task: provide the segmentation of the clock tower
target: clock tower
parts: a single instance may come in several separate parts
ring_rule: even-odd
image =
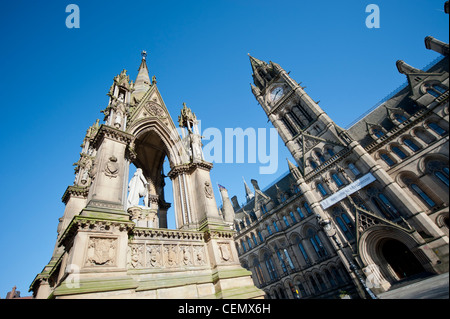
[[[344,149],[350,140],[343,129],[336,125],[319,105],[307,94],[302,86],[290,77],[288,73],[279,65],[271,61],[267,63],[249,55],[250,61],[253,73],[252,75],[254,84],[251,84],[252,92],[274,126],[295,160],[303,174],[313,170],[329,157]],[[319,143],[326,146],[326,155],[322,151],[315,151]]]

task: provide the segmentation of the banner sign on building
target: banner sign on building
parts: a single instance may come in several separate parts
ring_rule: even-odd
[[[347,196],[350,195],[366,186],[376,180],[376,179],[370,172],[362,177],[350,184],[345,187],[327,198],[321,201],[320,204],[324,210],[331,206],[338,202]]]

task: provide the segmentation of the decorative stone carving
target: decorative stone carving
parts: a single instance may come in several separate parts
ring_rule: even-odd
[[[227,262],[232,260],[232,257],[230,248],[229,243],[219,243],[218,245],[219,247],[220,255],[223,261]]]
[[[104,172],[106,176],[113,178],[115,178],[118,176],[119,170],[119,166],[117,162],[117,158],[113,155],[114,156],[109,157],[109,160],[106,165],[105,168]]]
[[[170,267],[173,267],[178,265],[178,258],[177,245],[168,245],[164,247],[166,260],[166,265]]]
[[[161,267],[161,245],[147,245],[147,261],[146,266],[149,267]]]
[[[205,196],[208,198],[212,199],[213,197],[213,190],[211,185],[209,181],[205,181],[204,186]]]
[[[131,252],[131,260],[130,264],[132,268],[142,268],[144,260],[144,245],[142,244],[135,244],[130,246]]]
[[[146,105],[148,112],[149,110],[150,116],[154,116],[159,118],[163,118],[167,116],[166,115],[163,109],[159,105],[154,102],[150,101],[148,101]]]
[[[117,244],[117,239],[113,238],[103,238],[93,237],[89,238],[87,256],[85,266],[111,266],[115,265],[115,261]]]

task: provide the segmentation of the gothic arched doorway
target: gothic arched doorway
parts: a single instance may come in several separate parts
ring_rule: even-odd
[[[382,243],[381,250],[382,254],[386,261],[398,277],[400,279],[402,279],[425,271],[421,264],[414,255],[408,248],[408,247],[399,241],[394,239],[387,239]]]

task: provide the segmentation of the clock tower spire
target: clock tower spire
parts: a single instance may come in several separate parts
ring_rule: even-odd
[[[307,159],[311,157],[310,153],[319,143],[326,145],[329,155],[339,152],[347,143],[341,135],[345,131],[337,126],[320,106],[305,91],[303,87],[289,76],[289,72],[285,71],[280,65],[271,61],[267,63],[249,55],[252,71],[253,82],[251,86],[252,92],[289,150],[299,166],[303,174],[309,170],[314,170],[326,157],[322,151],[312,157],[318,163],[309,165]]]

